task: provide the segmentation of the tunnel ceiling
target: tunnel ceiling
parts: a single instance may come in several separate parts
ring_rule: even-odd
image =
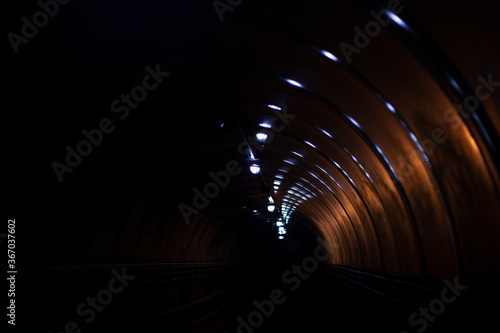
[[[246,1],[225,13],[221,23],[211,1],[161,5],[145,2],[141,5],[127,4],[113,12],[111,5],[91,3],[68,7],[69,15],[60,19],[71,27],[64,31],[51,28],[56,37],[42,36],[24,49],[14,65],[31,74],[26,90],[31,88],[40,104],[55,106],[43,115],[45,124],[58,120],[67,125],[38,128],[41,167],[30,173],[48,180],[36,193],[54,192],[54,200],[43,207],[54,214],[54,227],[35,240],[45,250],[39,255],[59,260],[77,257],[84,261],[234,261],[253,245],[266,240],[288,242],[304,233],[319,236],[328,248],[331,263],[396,275],[461,278],[479,282],[498,273],[482,264],[498,260],[499,212],[498,144],[500,100],[497,86],[484,84],[500,79],[498,32],[491,1],[473,5],[447,1],[402,3],[397,15],[386,16],[388,26],[378,29],[371,11],[382,11],[388,3],[357,1]],[[112,118],[117,128],[59,184],[50,163],[65,160],[65,145],[75,146],[83,138],[80,131],[94,127],[104,117]],[[142,81],[146,66],[157,66],[170,75],[123,121],[109,108],[110,102]],[[58,102],[46,96],[48,91],[59,91]],[[49,74],[54,80],[50,89],[43,86]],[[277,223],[283,222],[287,234],[279,234]],[[72,113],[62,111],[71,99]],[[356,26],[366,33],[356,38]],[[271,196],[276,208],[268,211]],[[453,105],[466,105],[459,113]],[[192,189],[200,189],[207,202]],[[250,168],[258,165],[260,169],[255,175]],[[35,48],[42,56],[29,55]],[[52,47],[43,50],[43,41]]]

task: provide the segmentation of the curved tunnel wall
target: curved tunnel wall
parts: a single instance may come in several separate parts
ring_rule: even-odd
[[[394,275],[448,278],[492,285],[499,272],[494,263],[498,262],[499,210],[498,118],[500,94],[476,78],[499,77],[498,67],[487,59],[479,72],[472,72],[453,44],[441,41],[450,33],[425,17],[426,3],[409,6],[363,48],[347,57],[339,46],[343,41],[353,44],[354,28],[373,21],[369,10],[383,8],[384,3],[358,2],[330,3],[326,1],[279,3],[244,3],[224,22],[214,21],[187,5],[178,5],[173,25],[181,25],[182,39],[155,25],[163,21],[157,16],[136,36],[130,35],[132,45],[146,45],[144,53],[134,51],[119,63],[104,62],[110,72],[136,71],[138,75],[123,74],[116,83],[103,78],[99,89],[75,111],[89,128],[98,118],[110,115],[109,102],[135,85],[144,76],[143,66],[156,58],[170,74],[155,92],[77,169],[61,185],[52,179],[46,188],[55,193],[53,203],[40,209],[56,211],[51,232],[41,231],[33,242],[40,244],[39,260],[97,262],[212,262],[241,260],[251,245],[269,239],[287,244],[287,237],[280,241],[273,223],[278,217],[265,211],[271,194],[279,210],[288,203],[293,212],[287,226],[291,234],[317,234],[327,245],[330,256],[329,263]],[[242,169],[198,214],[192,214],[187,224],[178,207],[182,203],[193,206],[193,188],[201,188],[213,180],[208,173],[227,169],[227,162],[235,160]],[[78,142],[82,123],[70,122],[65,130],[53,128],[55,135],[41,139],[53,148],[40,172],[51,172],[49,158],[63,159],[64,142]],[[260,123],[280,118],[266,143],[250,145],[262,168],[259,176],[248,172],[248,157],[237,150],[242,141],[263,130]],[[453,105],[471,101],[478,92],[485,97],[474,112],[458,112]],[[105,47],[113,56],[124,50],[120,40]],[[474,26],[464,23],[472,34],[482,34],[489,23]],[[475,61],[483,51],[478,48],[463,52]],[[80,49],[62,49],[54,63]],[[170,9],[150,4],[140,14]],[[96,78],[96,71],[78,73],[91,83]],[[164,36],[170,44],[166,51],[157,37]],[[100,49],[98,42],[91,45],[92,52]],[[449,24],[459,24],[450,13]],[[44,68],[37,67],[34,73],[44,74]],[[67,44],[83,38],[71,36]],[[461,4],[450,11],[463,12]],[[275,180],[281,182],[276,192],[273,187]],[[52,75],[66,77],[63,70]],[[39,81],[33,73],[33,86]],[[114,22],[125,28],[125,22]]]

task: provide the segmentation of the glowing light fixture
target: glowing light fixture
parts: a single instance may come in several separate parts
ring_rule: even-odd
[[[331,53],[327,51],[323,50],[322,53],[325,56],[330,59],[334,61],[338,61],[338,58]]]
[[[257,132],[256,137],[259,142],[263,142],[267,140],[268,136],[266,133],[258,133]]]
[[[313,148],[315,148],[317,147],[313,144],[307,141],[305,141],[305,143]]]
[[[317,128],[330,138],[334,139],[333,138],[333,137],[330,133],[325,130],[319,128]]]
[[[289,79],[285,80],[290,84],[300,88],[303,87],[301,84],[296,81]]]
[[[405,22],[399,17],[393,13],[388,11],[387,13],[390,18],[396,23],[399,25],[404,28],[407,28],[407,26]]]
[[[260,166],[256,164],[252,165],[250,167],[250,172],[253,174],[258,174],[260,171]]]
[[[396,113],[396,111],[394,107],[388,102],[386,102],[386,105],[387,107],[392,113]]]

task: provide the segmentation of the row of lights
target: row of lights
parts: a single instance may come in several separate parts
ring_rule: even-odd
[[[288,224],[288,219],[290,214],[289,209],[287,205],[283,203],[281,207],[281,213],[282,213],[281,217],[277,220],[276,225],[278,228],[278,237],[280,240],[284,239],[284,234],[285,236],[286,232],[285,224]],[[284,177],[281,175],[276,175],[275,179],[273,183],[275,194],[278,191]]]
[[[263,143],[264,141],[265,143],[268,138],[268,134],[267,134],[263,132],[257,132],[256,137],[257,141]],[[259,174],[261,169],[259,164],[255,163],[250,165],[250,172],[253,174]],[[267,123],[260,123],[259,126],[263,128],[271,128],[271,124]],[[267,106],[273,109],[280,110],[281,110],[281,108],[277,106],[273,105],[269,105]],[[253,157],[252,155],[252,159],[256,159]]]
[[[286,234],[286,229],[283,221],[284,217],[280,217],[276,223],[278,229],[279,239],[284,239],[284,235]],[[275,212],[276,208],[276,204],[272,196],[268,196],[268,201],[267,210],[271,213]],[[261,169],[260,165],[257,163],[252,163],[249,168],[251,173],[256,175],[260,173]],[[257,141],[261,143],[266,142],[268,138],[268,134],[261,132],[257,132],[256,137]],[[259,127],[268,129],[271,128],[271,124],[265,122],[259,123]],[[269,108],[276,110],[282,110],[281,107],[274,105],[268,105]],[[280,181],[275,181],[274,184],[275,193],[281,183]],[[256,160],[251,151],[250,152],[250,160]],[[258,212],[255,209],[254,212]]]

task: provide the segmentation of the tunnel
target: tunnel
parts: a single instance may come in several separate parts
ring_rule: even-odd
[[[5,71],[6,189],[6,226],[1,237],[7,253],[7,329],[70,333],[91,332],[480,332],[496,330],[500,292],[500,50],[499,5],[496,1],[326,0],[293,0],[85,1],[41,0],[8,5]]]

